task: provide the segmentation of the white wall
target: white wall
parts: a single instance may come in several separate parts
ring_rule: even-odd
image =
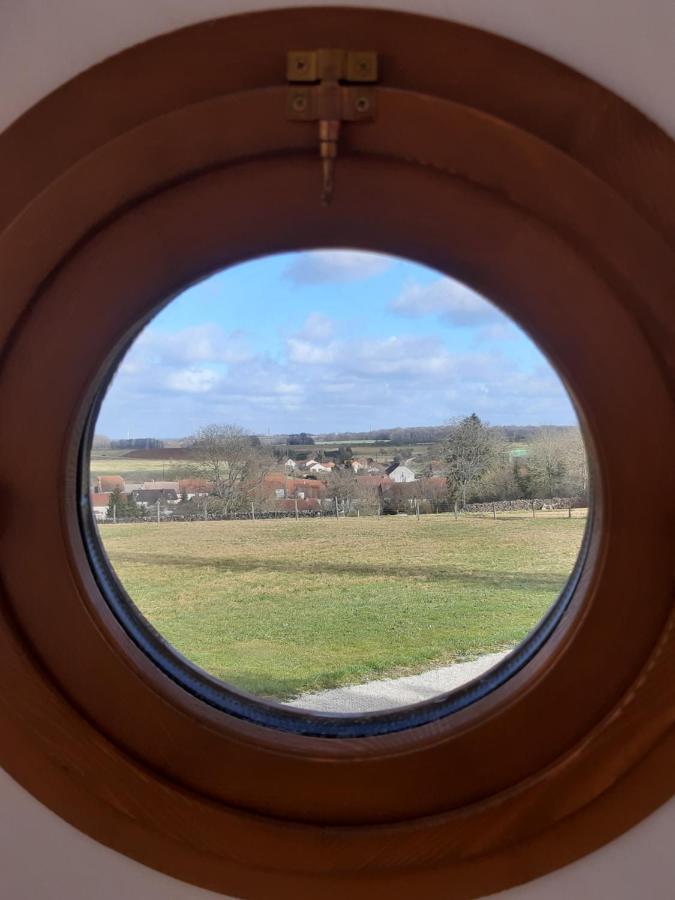
[[[673,101],[675,25],[675,3],[670,0],[375,0],[342,2],[333,0],[149,0],[0,0],[0,129],[56,86],[98,61],[133,44],[171,30],[209,18],[257,10],[293,6],[343,5],[398,9],[453,19],[498,33],[531,46],[574,67],[620,94],[675,135],[675,105]]]
[[[353,0],[348,4],[406,10],[450,18],[500,33],[558,58],[619,93],[675,136],[675,0],[397,0],[363,3]],[[251,10],[296,5],[330,5],[323,0],[264,2],[257,0],[0,0],[0,130],[45,94],[81,70],[136,42],[208,18]],[[163,876],[100,845],[64,823],[0,770],[0,897],[4,900],[172,900],[208,898],[218,896]],[[502,900],[637,900],[671,900],[675,895],[675,803],[674,799],[634,829],[597,852],[546,877],[499,895]]]

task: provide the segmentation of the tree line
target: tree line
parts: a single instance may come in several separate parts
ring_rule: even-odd
[[[499,433],[482,422],[476,413],[450,423],[443,448],[449,495],[456,507],[462,508],[469,502],[486,502],[506,500],[564,497],[573,498],[580,502],[587,502],[589,485],[588,464],[582,435],[578,428],[538,427],[530,441],[514,448],[513,443],[500,439]]]

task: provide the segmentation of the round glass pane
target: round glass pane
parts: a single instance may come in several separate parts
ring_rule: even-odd
[[[386,710],[390,729],[416,723],[466,704],[520,667],[546,638],[563,610],[586,530],[589,490],[586,450],[573,406],[557,374],[527,335],[491,303],[464,285],[408,260],[353,250],[314,250],[261,258],[220,272],[177,296],[138,334],[113,374],[96,412],[84,474],[85,528],[100,540],[99,573],[117,613],[139,643],[174,677],[215,705],[259,718],[306,731],[307,711],[335,714],[327,733],[340,733],[340,722],[374,722]],[[109,563],[117,579],[100,574]],[[309,731],[324,733],[315,720]]]

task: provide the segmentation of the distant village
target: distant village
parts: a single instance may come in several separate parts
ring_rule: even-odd
[[[184,520],[247,517],[378,515],[470,511],[486,506],[512,509],[585,506],[588,500],[588,468],[583,440],[577,427],[528,426],[526,434],[515,436],[485,425],[474,413],[447,426],[444,440],[385,448],[384,441],[374,440],[353,450],[346,441],[320,446],[307,433],[287,436],[284,443],[269,444],[233,425],[208,425],[182,446],[166,447],[156,439],[108,442],[107,452],[125,454],[115,460],[129,459],[129,466],[121,471],[128,476],[147,459],[146,479],[161,459],[172,479],[133,481],[118,474],[97,474],[90,479],[91,508],[98,522],[116,522],[131,519]]]
[[[329,458],[331,450],[303,459],[288,457],[247,487],[247,503],[241,505],[241,513],[248,515],[340,515],[397,512],[423,504],[423,511],[440,511],[447,494],[447,479],[441,475],[418,476],[411,467],[398,459],[383,464],[369,457],[354,457],[342,462]],[[213,513],[215,484],[203,478],[187,477],[174,480],[154,480],[135,483],[113,474],[93,477],[91,488],[91,507],[97,521],[124,518],[131,505],[136,517],[209,518]]]

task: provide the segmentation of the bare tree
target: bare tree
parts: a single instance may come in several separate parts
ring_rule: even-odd
[[[565,456],[564,437],[558,428],[542,427],[529,447],[528,466],[534,478],[535,488],[539,496],[550,498],[560,495],[563,491],[567,470]]]
[[[586,497],[588,493],[588,483],[589,479],[586,449],[580,428],[576,427],[569,430],[564,434],[562,451],[565,462],[571,495],[579,497]]]
[[[448,488],[447,479],[437,476],[426,476],[411,483],[415,486],[417,499],[427,502],[431,511],[437,513],[448,501]]]
[[[443,449],[449,492],[455,499],[456,507],[459,502],[463,508],[466,504],[468,492],[472,485],[481,479],[488,470],[493,460],[495,451],[493,437],[490,431],[475,413],[464,418],[453,420],[449,425]]]
[[[512,446],[495,437],[492,459],[490,465],[477,486],[479,496],[482,501],[498,501],[515,499],[519,498],[519,487],[516,481],[514,470],[514,461],[511,455]]]
[[[235,425],[210,425],[203,428],[196,434],[192,447],[193,458],[198,462],[192,469],[193,473],[213,484],[212,494],[220,500],[222,511],[227,514],[246,508],[259,494],[262,481],[269,467],[270,460],[259,445],[259,441]]]
[[[328,486],[329,493],[337,500],[340,507],[343,511],[348,512],[351,510],[352,502],[359,492],[358,487],[358,478],[350,467],[344,468],[335,468],[331,474]]]

